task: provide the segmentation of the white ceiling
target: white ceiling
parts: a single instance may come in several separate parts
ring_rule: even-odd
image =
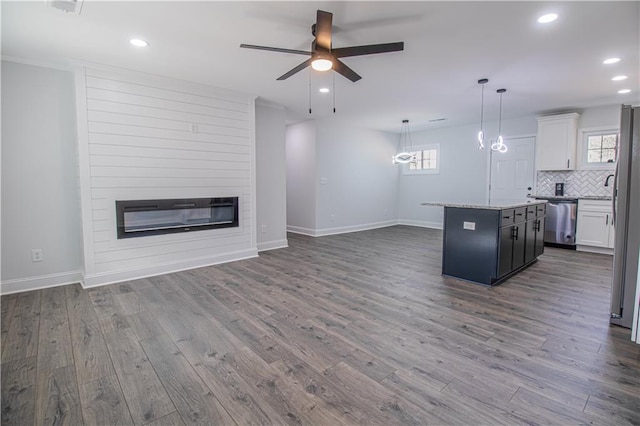
[[[2,0],[2,55],[45,63],[68,64],[70,59],[101,63],[243,91],[286,106],[289,122],[332,115],[332,95],[318,94],[317,87],[331,85],[333,73],[301,72],[283,82],[275,79],[307,58],[303,56],[238,48],[242,43],[308,50],[313,39],[310,29],[318,8],[334,13],[334,47],[405,41],[405,51],[342,59],[364,78],[355,84],[335,74],[336,114],[363,126],[398,132],[403,118],[409,118],[412,130],[476,123],[479,119],[480,91],[477,79],[489,78],[485,91],[485,120],[497,120],[499,98],[494,90],[505,87],[503,119],[619,103],[637,103],[640,98],[640,1],[612,2],[294,2],[126,2],[85,0],[81,15],[67,14],[47,6],[47,1],[11,2]],[[552,11],[561,15],[557,21],[543,26],[536,22],[537,16]],[[131,47],[127,41],[135,35],[152,43],[145,49]],[[618,64],[606,66],[601,61],[614,55],[623,58]],[[630,76],[625,82],[613,82],[610,78],[621,73]],[[308,113],[310,79],[313,114]],[[627,96],[616,93],[621,88],[633,89]],[[428,122],[445,116],[446,121]]]

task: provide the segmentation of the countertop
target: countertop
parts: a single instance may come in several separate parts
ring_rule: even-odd
[[[488,209],[486,210],[499,210],[513,208],[522,207],[534,204],[546,203],[546,200],[526,200],[522,201],[506,201],[486,203],[479,202],[477,203],[466,203],[444,202],[426,202],[420,204],[423,206],[437,206],[461,208]]]
[[[608,201],[612,200],[612,196],[566,196],[540,195],[528,195],[528,198],[533,198],[543,200],[574,200],[578,199],[589,200],[603,200]]]

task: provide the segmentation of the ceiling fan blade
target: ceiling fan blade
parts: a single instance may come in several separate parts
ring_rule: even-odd
[[[333,70],[337,72],[353,82],[359,81],[362,77],[338,59],[333,59]]]
[[[262,46],[246,44],[241,44],[240,47],[243,48],[247,48],[251,49],[271,51],[285,53],[298,54],[303,55],[307,55],[307,56],[312,54],[312,52],[291,49],[287,49],[274,47]]]
[[[395,43],[390,43],[367,45],[338,48],[332,50],[332,55],[337,58],[346,57],[366,55],[399,51],[404,50],[404,42],[393,42]]]
[[[327,12],[319,10],[317,12],[317,18],[315,30],[315,47],[325,51],[331,51],[332,35],[332,13]]]
[[[305,61],[292,69],[278,78],[276,79],[279,80],[284,80],[288,78],[309,66],[312,62],[312,58],[310,58]]]

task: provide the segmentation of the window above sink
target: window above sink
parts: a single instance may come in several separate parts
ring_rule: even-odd
[[[601,128],[581,129],[580,134],[578,160],[578,168],[584,170],[614,170],[619,140],[619,130],[611,127]]]

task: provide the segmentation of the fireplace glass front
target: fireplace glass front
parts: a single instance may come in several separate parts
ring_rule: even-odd
[[[116,201],[117,227],[117,233],[118,239],[170,233],[178,233],[217,228],[238,227],[238,197],[226,197],[224,198],[170,199],[158,200],[136,200]]]

